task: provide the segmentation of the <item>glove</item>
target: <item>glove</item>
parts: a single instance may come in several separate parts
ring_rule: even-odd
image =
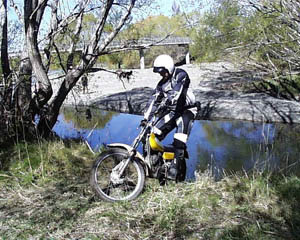
[[[165,111],[168,107],[169,105],[170,107],[171,101],[168,99],[166,99],[162,101],[158,107],[158,108],[157,112],[161,112]]]
[[[172,105],[171,104],[171,99],[170,101],[167,97],[164,101],[161,102],[163,103],[160,103],[167,107],[168,106]]]
[[[144,120],[141,120],[139,127],[145,127],[148,121],[146,119],[142,119]]]

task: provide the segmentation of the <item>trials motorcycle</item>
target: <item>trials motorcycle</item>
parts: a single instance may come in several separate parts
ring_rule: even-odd
[[[160,184],[163,185],[169,180],[175,180],[169,178],[167,173],[172,161],[175,156],[175,150],[173,146],[164,146],[155,136],[151,130],[160,119],[165,115],[166,107],[158,107],[154,114],[153,118],[142,126],[140,132],[131,145],[120,143],[105,144],[104,149],[96,159],[91,170],[90,183],[97,196],[103,200],[111,202],[120,201],[128,201],[137,198],[141,193],[144,187],[146,177],[157,178]],[[186,173],[186,162],[184,161],[178,167],[178,172],[175,181],[184,181]],[[199,111],[200,107],[200,103],[198,101],[195,105],[187,107],[186,109],[196,107]],[[141,143],[142,145],[143,152],[141,153],[136,150]],[[188,157],[187,150],[185,156],[186,160]]]

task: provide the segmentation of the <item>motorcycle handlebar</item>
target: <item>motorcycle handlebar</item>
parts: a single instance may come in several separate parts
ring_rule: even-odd
[[[196,107],[198,112],[199,111],[201,110],[201,104],[198,100],[196,103],[195,101],[195,104],[185,107],[184,110],[190,109]]]
[[[184,107],[183,110],[187,110],[193,108],[195,108],[196,107],[198,112],[199,111],[201,110],[201,104],[198,100],[196,103],[195,101],[195,104]],[[166,105],[165,106],[159,107],[158,108],[155,112],[155,114],[159,113],[162,109],[170,109],[170,106]]]
[[[195,104],[188,106],[187,106],[183,109],[186,110],[196,107],[198,112],[199,111],[201,110],[201,103],[197,101]],[[145,120],[142,120],[139,126],[140,127],[147,127],[147,124],[149,127],[148,122],[149,124],[151,120],[149,121],[148,119],[148,121],[144,119]],[[163,110],[163,107],[158,107],[154,114],[155,115],[157,115],[159,112]],[[170,106],[163,106],[165,107],[164,111],[165,110],[169,108],[170,110]]]

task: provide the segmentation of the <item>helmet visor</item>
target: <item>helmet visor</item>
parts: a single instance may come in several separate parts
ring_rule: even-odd
[[[164,67],[154,67],[153,70],[153,72],[157,73],[161,73],[168,72]]]

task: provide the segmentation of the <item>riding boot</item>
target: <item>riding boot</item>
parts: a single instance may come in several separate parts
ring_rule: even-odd
[[[171,180],[176,180],[177,174],[177,160],[175,157],[174,160],[173,159],[167,173],[167,178]]]
[[[176,149],[175,152],[175,157],[177,160],[176,165],[177,169],[176,182],[181,182],[185,180],[186,172],[185,152],[185,150],[183,149]]]
[[[171,165],[168,171],[168,178],[174,180],[178,181],[183,181],[184,179],[182,180],[182,174],[181,167],[184,163],[185,159],[184,158],[184,149],[175,149],[175,157],[174,159],[171,163]],[[185,179],[185,171],[184,173],[184,177]]]

